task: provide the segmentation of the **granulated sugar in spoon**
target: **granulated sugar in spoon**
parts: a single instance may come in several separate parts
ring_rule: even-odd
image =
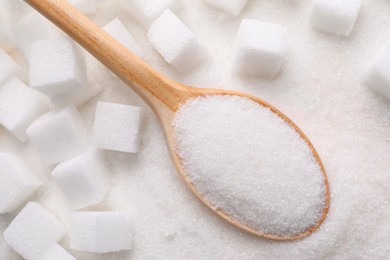
[[[171,156],[178,171],[187,185],[201,201],[222,218],[239,228],[255,235],[276,240],[291,240],[303,238],[316,230],[325,219],[329,206],[329,189],[326,173],[320,158],[308,138],[292,121],[274,107],[258,98],[246,94],[226,90],[204,89],[189,87],[171,80],[161,75],[99,28],[64,0],[24,0],[59,27],[104,64],[145,100],[158,116],[164,129]]]

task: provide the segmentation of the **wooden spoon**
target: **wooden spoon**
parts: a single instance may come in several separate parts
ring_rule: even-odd
[[[300,129],[285,115],[271,105],[253,96],[247,94],[225,90],[193,88],[176,82],[163,76],[98,27],[65,0],[24,0],[49,19],[99,60],[138,94],[153,110],[157,115],[164,129],[170,153],[176,168],[185,182],[199,199],[219,216],[235,226],[252,234],[274,240],[293,240],[302,238],[311,234],[322,224],[328,211],[330,200],[328,179],[320,158],[310,141]],[[323,210],[322,215],[316,225],[301,233],[291,237],[265,233],[240,223],[227,214],[222,209],[213,207],[202,195],[198,193],[196,188],[183,170],[181,161],[174,149],[173,122],[175,113],[181,105],[191,98],[214,94],[223,95],[234,95],[248,98],[271,110],[294,128],[308,145],[321,168],[324,178],[324,184],[326,188],[326,205]]]

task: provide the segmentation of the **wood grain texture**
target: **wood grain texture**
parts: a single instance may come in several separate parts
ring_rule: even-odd
[[[214,212],[233,225],[252,234],[262,237],[275,240],[293,240],[300,239],[309,235],[319,228],[326,216],[330,205],[329,185],[325,169],[317,152],[307,137],[288,117],[271,105],[256,97],[237,92],[225,90],[192,88],[176,82],[165,77],[159,73],[101,29],[95,25],[75,8],[63,0],[24,0],[29,4],[54,23],[100,61],[145,100],[158,116],[164,129],[170,154],[177,170],[185,182],[197,197]],[[324,184],[326,188],[326,205],[323,210],[321,219],[313,226],[295,236],[282,236],[275,234],[269,234],[244,225],[228,215],[221,209],[215,209],[197,190],[185,173],[181,160],[175,150],[174,131],[172,123],[176,112],[181,105],[189,99],[205,95],[235,95],[251,99],[263,106],[268,108],[293,127],[308,145],[321,168],[324,178]]]

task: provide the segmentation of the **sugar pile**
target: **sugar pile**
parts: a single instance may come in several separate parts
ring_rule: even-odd
[[[221,209],[234,219],[261,232],[287,237],[299,235],[317,224],[322,214],[325,204],[326,189],[323,175],[321,169],[307,144],[297,132],[290,125],[268,109],[249,99],[236,96],[223,95],[216,95],[192,99],[182,105],[176,114],[174,122],[176,151],[182,160],[185,173],[194,184],[198,192],[204,196],[215,207]]]
[[[201,1],[184,1],[183,10],[175,13],[197,37],[199,41],[207,50],[209,58],[192,71],[182,74],[168,64],[151,46],[146,36],[147,30],[123,11],[117,0],[96,0],[99,4],[97,14],[91,18],[101,27],[118,17],[145,52],[144,60],[160,71],[174,79],[193,86],[215,88],[227,88],[250,93],[270,102],[282,110],[300,126],[314,143],[326,167],[330,183],[331,207],[324,223],[313,235],[298,241],[282,243],[265,240],[241,232],[222,221],[197,200],[178,176],[170,160],[161,126],[153,113],[139,97],[105,69],[88,62],[88,76],[104,88],[97,100],[140,106],[145,113],[141,138],[142,147],[138,154],[106,153],[112,168],[112,189],[100,205],[88,210],[101,211],[130,211],[134,222],[134,243],[131,251],[101,255],[70,250],[68,237],[58,243],[76,259],[91,260],[122,259],[351,259],[387,259],[390,254],[390,199],[389,195],[390,185],[389,171],[390,167],[390,123],[389,102],[362,83],[362,78],[379,51],[390,38],[388,27],[390,23],[390,5],[387,1],[363,0],[361,11],[349,38],[339,37],[313,29],[310,25],[311,1],[249,1],[238,17],[233,17]],[[285,28],[289,49],[280,74],[274,80],[254,79],[244,79],[232,74],[233,42],[240,24],[244,18],[261,20],[279,24]],[[9,131],[0,127],[0,151],[14,152],[22,156],[47,186],[41,188],[31,199],[39,202],[52,213],[66,226],[70,227],[69,210],[61,192],[51,179],[50,174],[52,167],[45,166],[31,142],[21,144]],[[96,104],[96,99],[77,108],[90,128],[94,119]],[[13,251],[0,236],[0,259],[18,260],[22,258]],[[0,215],[0,233],[2,234],[18,213]],[[14,24],[25,10],[11,11],[0,9],[11,16]],[[24,1],[0,0],[21,6]]]

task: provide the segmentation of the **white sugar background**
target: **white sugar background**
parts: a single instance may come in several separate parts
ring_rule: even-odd
[[[208,51],[209,59],[189,74],[181,75],[167,65],[147,41],[145,30],[124,14],[118,14],[145,52],[145,60],[157,69],[175,79],[194,86],[220,87],[244,91],[255,95],[278,107],[299,125],[313,142],[325,165],[329,177],[331,193],[331,207],[327,218],[321,228],[310,237],[294,242],[275,242],[248,235],[225,223],[199,202],[180,179],[170,161],[161,127],[150,109],[130,90],[108,73],[102,74],[93,69],[105,91],[98,96],[98,100],[138,105],[144,108],[143,134],[141,151],[136,155],[110,152],[106,153],[112,165],[112,189],[101,204],[88,210],[124,210],[132,212],[135,227],[134,248],[129,252],[101,255],[69,251],[79,259],[284,259],[385,258],[389,256],[390,220],[390,103],[362,84],[364,73],[379,50],[390,37],[388,26],[390,22],[390,2],[383,0],[365,0],[353,32],[349,38],[339,37],[319,32],[310,28],[309,19],[311,0],[251,0],[239,18],[233,18],[209,7],[200,1],[187,0],[184,8],[178,15],[195,34]],[[287,29],[288,55],[280,75],[274,81],[243,79],[231,74],[233,40],[241,19],[245,17],[279,23]],[[21,144],[1,127],[0,134],[0,151],[17,151],[48,184],[33,199],[39,201],[56,215],[65,225],[69,225],[68,210],[65,199],[53,181],[49,179],[51,168],[44,166],[35,150],[29,143]],[[99,8],[99,15],[93,19],[102,26],[115,16],[115,1]],[[96,98],[79,109],[88,123],[92,126]],[[0,259],[21,259],[6,244],[0,237]],[[0,216],[0,234],[4,231],[16,213]],[[60,243],[68,250],[68,237]]]

